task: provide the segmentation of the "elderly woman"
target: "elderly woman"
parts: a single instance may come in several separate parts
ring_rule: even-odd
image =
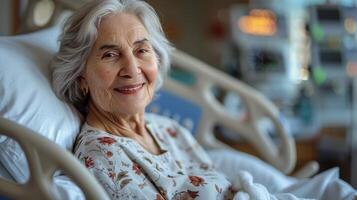
[[[155,95],[155,90],[161,87],[163,77],[169,67],[170,44],[165,37],[156,14],[148,4],[142,1],[128,0],[106,0],[104,1],[93,1],[74,14],[66,23],[61,39],[60,49],[53,63],[54,75],[54,87],[57,95],[76,106],[85,117],[86,121],[78,137],[75,149],[75,154],[96,177],[113,199],[185,199],[190,198],[211,199],[225,199],[231,197],[231,191],[230,184],[223,175],[213,170],[210,160],[202,149],[187,131],[179,126],[176,122],[154,115],[145,114],[145,108],[151,101]]]
[[[75,148],[75,154],[96,177],[108,193],[112,199],[227,199],[248,197],[244,194],[234,192],[240,187],[233,187],[225,176],[213,169],[212,163],[205,152],[193,138],[189,132],[170,119],[151,114],[145,114],[145,108],[155,96],[155,92],[162,84],[162,79],[169,67],[169,55],[171,48],[169,43],[165,37],[157,16],[153,9],[146,2],[135,0],[95,0],[82,8],[69,18],[64,27],[64,31],[60,38],[61,43],[59,51],[53,62],[53,85],[57,95],[77,108],[86,119],[81,132],[78,136]],[[269,199],[270,195],[262,185],[252,185]],[[291,195],[286,195],[291,199],[296,198]],[[283,194],[276,198],[284,198]]]

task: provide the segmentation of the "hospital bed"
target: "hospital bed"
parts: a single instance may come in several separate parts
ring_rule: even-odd
[[[0,134],[0,169],[6,170],[0,173],[0,194],[14,199],[20,199],[25,197],[37,199],[61,199],[61,188],[55,187],[55,181],[54,176],[65,174],[80,187],[88,199],[103,199],[108,198],[98,183],[76,159],[69,152],[73,145],[76,135],[79,131],[81,120],[79,115],[73,108],[57,99],[51,89],[49,63],[52,55],[58,48],[57,38],[61,29],[58,24],[48,28],[42,28],[32,33],[0,38]],[[165,80],[163,88],[157,97],[158,101],[166,96],[177,98],[179,102],[198,110],[198,114],[193,117],[194,127],[193,131],[198,141],[207,149],[232,149],[216,138],[214,131],[216,125],[228,128],[254,146],[260,154],[261,158],[285,174],[291,175],[296,163],[296,152],[294,140],[284,125],[283,119],[278,109],[267,99],[254,89],[181,51],[175,50],[172,55],[172,65],[177,69],[182,69],[195,77],[190,85],[184,84],[169,76]],[[214,87],[237,94],[245,107],[243,117],[230,114],[222,103],[214,94]],[[300,178],[308,177],[317,172],[318,166],[316,162],[311,162],[293,175]],[[54,1],[63,8],[75,9],[78,5],[69,1]],[[268,120],[273,127],[262,126],[261,122]],[[171,107],[160,108],[162,112],[175,107],[172,102]],[[36,1],[29,1],[28,8],[33,8]],[[151,106],[151,111],[160,112],[157,107]],[[274,140],[269,133],[272,129],[275,133]],[[29,26],[28,31],[37,29]],[[190,116],[179,117],[189,119]],[[27,9],[27,14],[33,13]],[[61,179],[62,183],[66,181]]]

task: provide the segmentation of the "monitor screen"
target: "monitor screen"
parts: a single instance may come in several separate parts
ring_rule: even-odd
[[[341,16],[340,11],[337,7],[320,7],[318,8],[317,9],[317,17],[319,21],[328,21],[333,22],[331,21],[338,22],[341,20]]]
[[[342,56],[342,54],[340,50],[322,50],[319,52],[320,56],[321,64],[323,65],[327,64],[328,66],[329,64],[336,65],[341,65],[343,61]]]
[[[256,72],[282,72],[284,71],[283,60],[283,56],[280,54],[276,52],[265,50],[254,50],[252,54],[252,63]]]

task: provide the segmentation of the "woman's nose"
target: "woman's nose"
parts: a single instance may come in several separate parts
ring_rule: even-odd
[[[136,58],[135,55],[130,54],[124,57],[123,62],[119,74],[121,77],[132,78],[136,76],[141,73],[141,69],[140,68],[139,63]]]

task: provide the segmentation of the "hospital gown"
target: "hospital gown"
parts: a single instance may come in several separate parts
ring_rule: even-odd
[[[230,183],[224,175],[213,169],[210,159],[201,147],[187,130],[184,129],[175,122],[166,118],[151,114],[146,114],[146,120],[147,128],[161,149],[162,153],[158,155],[153,155],[147,151],[133,139],[113,135],[84,124],[82,130],[77,139],[77,144],[75,150],[76,155],[95,176],[99,181],[112,199],[195,199],[232,199],[234,192]]]
[[[214,169],[215,164],[220,163],[222,155],[227,155],[232,162],[240,154],[216,154],[220,156],[212,162],[206,153],[189,132],[171,119],[152,114],[146,114],[146,122],[147,128],[160,148],[162,154],[154,155],[147,151],[133,139],[117,136],[84,124],[76,142],[75,154],[94,175],[104,188],[112,199],[148,199],[152,200],[173,199],[199,199],[203,200],[252,199],[267,200],[271,199],[282,200],[291,200],[300,199],[294,195],[309,198],[315,198],[319,196],[331,196],[327,199],[354,199],[354,190],[347,185],[344,187],[348,193],[344,192],[337,198],[332,197],[332,193],[340,194],[335,188],[343,185],[333,178],[333,173],[322,174],[310,180],[292,181],[296,183],[286,184],[289,178],[282,175],[280,180],[284,180],[286,189],[282,188],[275,192],[269,184],[275,185],[277,177],[273,178],[262,184],[255,182],[257,174],[268,173],[272,171],[268,168],[257,173],[248,168],[244,171],[240,171],[245,161],[234,162],[235,166],[228,171],[231,177],[227,177],[216,170],[225,171],[226,166],[221,164],[219,169]]]

